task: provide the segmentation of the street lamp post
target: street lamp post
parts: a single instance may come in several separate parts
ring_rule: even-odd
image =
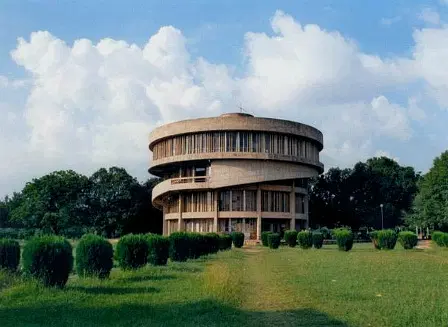
[[[383,209],[383,204],[380,204],[381,212],[381,217],[382,229],[384,229],[384,224]]]

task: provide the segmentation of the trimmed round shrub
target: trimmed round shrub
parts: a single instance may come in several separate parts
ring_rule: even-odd
[[[278,249],[279,245],[280,245],[280,241],[281,239],[279,234],[277,233],[272,233],[268,235],[268,242],[269,248],[274,249]]]
[[[92,234],[86,234],[81,238],[79,243],[76,248],[76,270],[78,275],[82,277],[90,276],[89,277],[95,276],[101,278],[108,278],[113,265],[113,247],[106,239],[100,236]]]
[[[416,246],[418,242],[418,238],[416,234],[410,231],[403,231],[398,234],[398,239],[399,243],[403,246],[404,249],[412,249]]]
[[[369,235],[373,244],[375,249],[380,249],[380,247],[378,241],[378,231],[373,231],[369,233]]]
[[[446,247],[448,247],[448,233],[444,233],[443,237],[442,235],[443,245]]]
[[[228,250],[230,250],[232,246],[232,237],[228,234],[221,234],[219,237],[219,250],[223,251]]]
[[[262,245],[268,247],[269,245],[268,240],[268,236],[273,233],[269,231],[266,231],[261,233],[261,237]]]
[[[0,239],[0,270],[7,270],[11,272],[16,272],[18,268],[20,260],[20,246],[17,241],[10,239],[6,238],[4,239]]]
[[[220,239],[219,235],[216,233],[207,233],[203,235],[204,247],[204,254],[211,254],[216,253],[219,251]]]
[[[147,234],[146,237],[148,244],[149,249],[148,250],[148,263],[157,266],[166,265],[169,257],[169,252],[170,242],[168,238],[160,235],[154,234]]]
[[[324,238],[322,233],[320,232],[313,232],[312,235],[312,241],[314,248],[318,249],[322,248],[323,244],[323,242]]]
[[[435,231],[431,234],[431,238],[433,242],[437,244],[437,245],[442,247],[444,246],[448,246],[448,245],[445,245],[445,235],[447,234],[439,231]]]
[[[187,232],[175,232],[170,234],[169,238],[170,244],[169,252],[169,256],[172,261],[182,262],[187,260],[190,254],[190,238]]]
[[[187,231],[186,236],[188,240],[188,249],[189,247],[188,258],[191,259],[196,259],[200,257],[201,255],[205,254],[206,249],[205,248],[205,240],[203,235],[199,233],[192,232],[188,232]]]
[[[339,250],[345,251],[349,251],[352,250],[354,237],[352,231],[348,229],[342,228],[338,228],[340,229],[334,229],[333,232],[334,237],[335,236],[336,240]]]
[[[241,248],[244,244],[244,234],[241,232],[232,232],[231,235],[233,243],[233,245],[237,248]]]
[[[120,238],[117,244],[116,249],[117,257],[119,265],[123,270],[132,270],[140,268],[146,265],[147,263],[149,251],[149,247],[147,239],[144,235],[139,235],[129,234]]]
[[[390,249],[390,250],[394,249],[397,241],[397,234],[395,230],[389,229],[385,229],[387,230],[382,230],[378,231],[377,235],[378,243],[378,247],[381,249]]]
[[[285,241],[288,246],[291,247],[295,247],[297,244],[297,236],[298,232],[295,230],[288,230],[290,231],[285,231],[284,236]]]
[[[318,230],[321,234],[322,232],[323,238],[327,240],[332,239],[332,231],[326,227],[322,227]]]
[[[26,275],[31,276],[41,281],[46,286],[51,286],[64,287],[73,268],[73,260],[72,247],[68,241],[64,238],[59,236],[48,236],[35,237],[29,240],[25,245],[23,251],[23,270]]]
[[[312,234],[310,231],[304,230],[305,231],[301,231],[297,234],[297,238],[298,244],[302,249],[308,249],[312,247],[313,243],[313,239]]]

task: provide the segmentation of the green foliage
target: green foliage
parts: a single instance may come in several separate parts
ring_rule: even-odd
[[[95,229],[103,232],[105,236],[112,237],[122,232],[125,222],[134,216],[140,204],[135,195],[141,189],[137,179],[128,174],[124,168],[112,167],[108,169],[101,168],[89,178],[90,186],[88,197],[89,203],[90,218]]]
[[[113,265],[113,248],[109,241],[100,236],[91,234],[85,234],[80,240],[76,248],[76,268],[77,274],[81,277],[89,276],[90,277],[94,276],[100,278],[108,278]]]
[[[168,238],[160,235],[154,234],[147,234],[146,236],[148,243],[149,249],[148,258],[148,262],[153,265],[166,265],[169,257],[169,252],[170,242]]]
[[[268,236],[273,232],[267,231],[261,233],[261,237],[262,245],[267,247],[269,246],[268,241]]]
[[[203,235],[204,241],[204,249],[203,254],[211,254],[216,253],[219,251],[220,245],[220,236],[216,233],[207,233]]]
[[[241,232],[232,232],[231,235],[234,247],[239,248],[241,248],[244,244],[244,234]]]
[[[326,173],[321,175],[313,181],[313,187],[310,193],[311,220],[316,224],[331,227],[336,223],[357,229],[361,226],[372,226],[378,229],[381,225],[380,204],[384,204],[384,223],[391,227],[400,224],[404,212],[408,211],[412,205],[412,201],[417,190],[417,183],[419,176],[412,167],[401,166],[394,160],[384,157],[370,159],[365,162],[359,162],[352,168],[347,169],[331,168]]]
[[[438,231],[434,231],[431,235],[431,238],[434,243],[441,247],[448,247],[448,233],[446,233]]]
[[[344,228],[333,229],[333,233],[336,239],[336,240],[339,250],[345,251],[349,251],[352,249],[353,245],[353,241],[354,239],[352,231],[348,229]]]
[[[26,184],[17,203],[11,213],[11,220],[18,222],[29,228],[43,228],[51,230],[52,233],[58,234],[65,228],[72,226],[82,226],[84,217],[84,199],[89,187],[89,183],[87,177],[79,174],[71,170],[65,171],[57,171],[33,180]]]
[[[20,244],[16,241],[11,239],[1,238],[0,241],[0,270],[7,270],[13,272],[17,271],[19,265],[20,259]]]
[[[369,234],[370,237],[375,249],[380,249],[380,247],[378,241],[378,231],[371,231]]]
[[[311,232],[307,230],[303,230],[305,231],[301,231],[297,234],[297,238],[298,244],[302,249],[308,249],[312,247],[313,245],[313,237],[312,232]]]
[[[324,238],[322,233],[320,232],[313,232],[312,235],[312,240],[314,248],[318,249],[322,248],[323,244],[323,242]]]
[[[146,237],[143,235],[139,235],[129,234],[120,238],[119,242],[117,243],[116,250],[118,262],[120,267],[124,270],[138,269],[146,265],[148,257],[149,251],[149,246]]]
[[[228,234],[221,234],[219,237],[219,248],[221,251],[230,250],[232,246],[232,237]]]
[[[408,231],[403,231],[398,234],[398,239],[399,243],[403,246],[404,249],[412,249],[416,246],[418,242],[418,238],[416,234],[412,232]]]
[[[188,258],[192,259],[196,259],[205,254],[206,248],[205,249],[206,243],[205,238],[203,234],[193,232],[189,232],[185,234],[187,234],[189,250]]]
[[[33,238],[26,243],[23,250],[23,270],[25,274],[33,277],[41,281],[46,286],[53,286],[64,287],[73,268],[73,259],[72,248],[70,244],[65,238],[58,236],[43,236]]]
[[[175,232],[169,235],[169,239],[170,243],[169,256],[172,261],[182,262],[187,260],[190,254],[190,239],[189,235],[185,232]]]
[[[443,237],[444,233],[439,231],[435,231],[431,233],[431,240],[439,246],[443,246]]]
[[[395,230],[389,229],[385,229],[387,230],[381,230],[377,232],[378,248],[381,249],[394,249],[395,246],[397,241],[397,234]]]
[[[288,230],[290,231],[285,231],[284,236],[284,237],[286,244],[288,244],[289,247],[295,247],[297,244],[297,236],[298,232],[295,230]]]
[[[321,234],[322,233],[324,239],[326,240],[330,240],[332,238],[331,231],[330,229],[326,227],[323,227],[318,230]]]
[[[268,242],[269,248],[274,249],[278,249],[279,245],[280,245],[280,241],[281,239],[279,234],[277,233],[270,233],[268,236]]]
[[[406,221],[409,226],[420,226],[446,230],[448,230],[448,151],[446,151],[434,159],[432,168],[421,179],[418,184],[418,192],[414,200],[413,205],[412,212],[407,216]]]

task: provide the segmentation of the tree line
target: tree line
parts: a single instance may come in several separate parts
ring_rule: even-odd
[[[365,227],[376,229],[404,226],[412,228],[416,226],[448,231],[448,150],[434,160],[432,168],[424,175],[409,166],[401,166],[395,161],[386,157],[375,157],[355,164],[353,168],[332,168],[314,179],[309,183],[310,205],[310,223],[313,228],[324,227],[332,228],[346,226],[356,230]],[[141,184],[123,168],[113,167],[100,169],[88,177],[70,170],[54,172],[28,182],[22,191],[0,200],[0,227],[36,229],[62,235],[92,232],[108,237],[114,237],[129,233],[162,233],[162,213],[151,205],[152,188],[160,181],[156,178],[151,178]]]
[[[108,169],[102,168],[88,177],[72,170],[56,171],[28,182],[21,192],[16,192],[10,197],[6,196],[0,203],[0,227],[38,229],[55,234],[70,235],[83,234],[87,232],[92,232],[109,237],[115,237],[122,234],[133,233],[161,232],[162,226],[162,213],[151,205],[152,188],[159,182],[156,178],[148,179],[145,183],[140,183],[123,168],[112,167]]]

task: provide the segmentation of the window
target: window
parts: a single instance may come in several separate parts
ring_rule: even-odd
[[[304,199],[303,195],[299,194],[295,194],[295,212],[298,213],[303,214],[304,212]]]
[[[257,192],[255,191],[245,191],[245,211],[257,211]]]
[[[243,211],[243,191],[239,190],[233,190],[232,193],[232,204],[231,211]]]
[[[290,212],[290,193],[288,192],[262,191],[262,211],[273,212]]]
[[[230,191],[221,191],[219,197],[219,211],[230,211]]]

